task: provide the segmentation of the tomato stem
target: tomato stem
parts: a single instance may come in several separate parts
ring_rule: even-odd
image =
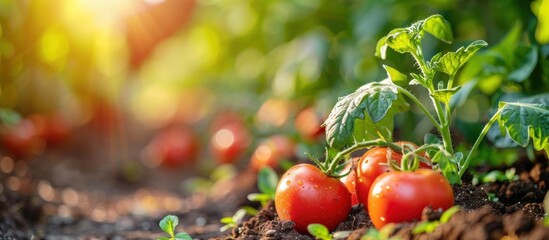
[[[335,174],[335,170],[338,168],[338,164],[344,157],[357,150],[370,147],[373,146],[386,146],[390,143],[382,139],[377,139],[375,140],[365,141],[356,143],[348,148],[342,151],[337,153],[331,160],[328,155],[326,155],[326,159],[327,159],[325,163],[328,167],[325,171],[326,174],[332,177],[338,178],[343,176]]]

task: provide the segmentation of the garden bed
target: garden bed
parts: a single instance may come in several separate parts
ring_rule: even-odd
[[[77,190],[82,196],[105,184],[112,186],[102,197],[88,194],[90,202],[97,201],[88,206],[71,206],[63,216],[67,204],[62,201],[45,201],[35,189],[13,191],[5,187],[0,197],[0,209],[2,216],[0,223],[1,239],[69,239],[73,238],[94,239],[153,239],[162,236],[158,223],[164,214],[176,214],[180,219],[178,230],[185,231],[197,239],[313,239],[309,236],[300,234],[292,229],[294,223],[278,219],[272,202],[255,216],[247,216],[245,221],[236,228],[223,232],[218,231],[222,224],[218,221],[223,217],[232,215],[241,206],[248,205],[259,207],[257,203],[250,202],[245,198],[248,193],[257,192],[255,175],[249,172],[243,172],[231,180],[221,183],[217,188],[226,190],[206,197],[199,194],[185,197],[161,191],[141,191],[142,197],[131,193],[132,185],[124,184],[118,179],[108,179],[98,180]],[[394,235],[407,239],[500,239],[505,236],[516,239],[545,239],[549,234],[549,228],[543,226],[541,221],[544,215],[543,200],[548,189],[549,169],[546,157],[541,154],[535,162],[523,159],[512,165],[519,179],[515,181],[472,185],[469,177],[462,186],[454,186],[455,204],[461,206],[462,210],[454,215],[448,223],[440,225],[433,233],[411,234],[415,224],[398,224],[393,231]],[[360,205],[356,205],[352,210],[347,220],[339,225],[337,231],[352,230],[349,239],[358,239],[373,227],[368,215]],[[109,206],[123,205],[134,206],[142,205],[148,201],[159,208],[154,211],[139,215],[120,212],[116,218],[108,219],[97,219],[97,212],[86,208],[109,210]],[[176,211],[166,211],[160,203],[167,199],[179,201],[182,207]],[[436,219],[441,214],[431,210],[424,213],[425,219]],[[93,176],[73,174],[84,179],[94,179]],[[8,176],[4,176],[1,183],[7,187]],[[47,180],[53,183],[52,179],[34,179],[30,182]],[[51,176],[51,174],[33,173],[36,175]],[[44,158],[42,164],[47,164],[48,160]],[[52,184],[53,190],[58,187]]]

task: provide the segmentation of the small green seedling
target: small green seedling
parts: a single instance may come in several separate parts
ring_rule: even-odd
[[[488,193],[487,195],[487,199],[492,202],[499,202],[499,199],[495,193]]]
[[[308,232],[314,237],[317,239],[324,240],[340,239],[345,238],[350,234],[350,231],[338,231],[331,234],[330,233],[327,227],[321,224],[309,224],[307,227]]]
[[[506,182],[513,181],[518,179],[518,177],[516,174],[516,170],[515,168],[511,168],[503,172],[498,170],[494,170],[489,172],[485,174],[474,174],[472,182],[474,186],[480,183]]]
[[[549,227],[549,192],[547,192],[544,199],[543,204],[544,204],[545,216],[543,220],[544,225],[548,227]]]
[[[361,237],[361,240],[398,240],[401,238],[394,237],[390,237],[391,234],[395,228],[395,224],[388,224],[379,230],[372,228],[367,231],[366,234]]]
[[[192,237],[188,234],[184,232],[177,233],[176,235],[175,230],[175,229],[179,222],[179,220],[177,216],[171,215],[166,215],[159,223],[159,225],[162,230],[170,236],[168,237],[161,237],[156,240],[192,240]]]
[[[431,233],[432,232],[441,224],[447,223],[450,220],[453,215],[461,210],[460,206],[456,205],[446,210],[441,216],[439,220],[431,221],[424,221],[417,224],[412,231],[413,234],[427,233]]]
[[[221,223],[226,224],[220,228],[221,233],[222,232],[228,229],[237,227],[242,222],[244,218],[247,213],[247,210],[245,209],[240,209],[236,211],[236,212],[233,216],[227,217],[222,218],[220,221]]]
[[[252,193],[247,196],[250,201],[259,201],[264,208],[270,200],[274,200],[276,189],[279,179],[278,175],[272,168],[268,167],[263,167],[258,174],[258,187],[261,193]]]

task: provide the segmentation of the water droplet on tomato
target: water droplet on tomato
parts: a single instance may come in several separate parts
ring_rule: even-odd
[[[361,183],[365,182],[364,181],[361,177],[358,181]]]
[[[383,217],[380,217],[380,219],[383,223],[384,222],[387,220]]]
[[[300,179],[298,182],[298,185],[302,186],[303,184],[303,183]]]
[[[392,188],[388,185],[384,188],[386,188],[386,190],[390,190]]]
[[[290,185],[291,183],[290,179],[289,181],[288,179],[286,182],[286,185]]]

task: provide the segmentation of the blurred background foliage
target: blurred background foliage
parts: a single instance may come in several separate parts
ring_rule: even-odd
[[[299,141],[323,147],[323,139],[312,142],[298,136],[299,129],[294,122],[299,111],[310,106],[321,118],[325,118],[339,97],[366,83],[383,79],[386,75],[374,53],[377,40],[391,29],[404,26],[435,13],[443,15],[452,25],[456,41],[448,45],[426,38],[426,56],[431,57],[436,51],[452,50],[478,39],[486,40],[491,47],[470,63],[460,78],[469,99],[457,102],[456,135],[466,142],[478,134],[479,126],[496,100],[513,95],[528,95],[549,91],[549,1],[485,0],[434,0],[416,1],[394,0],[361,1],[341,0],[260,1],[230,0],[0,0],[0,109],[17,112],[23,118],[36,114],[58,113],[73,128],[93,127],[107,133],[133,134],[119,129],[153,132],[175,123],[190,126],[204,146],[210,140],[209,129],[219,114],[230,111],[241,117],[252,138],[252,144],[264,137],[274,134],[285,134]],[[411,113],[397,115],[397,138],[421,142],[424,134],[433,129],[415,108]],[[387,64],[404,71],[414,69],[411,58],[390,51]],[[424,92],[416,92],[420,99],[427,100]]]

